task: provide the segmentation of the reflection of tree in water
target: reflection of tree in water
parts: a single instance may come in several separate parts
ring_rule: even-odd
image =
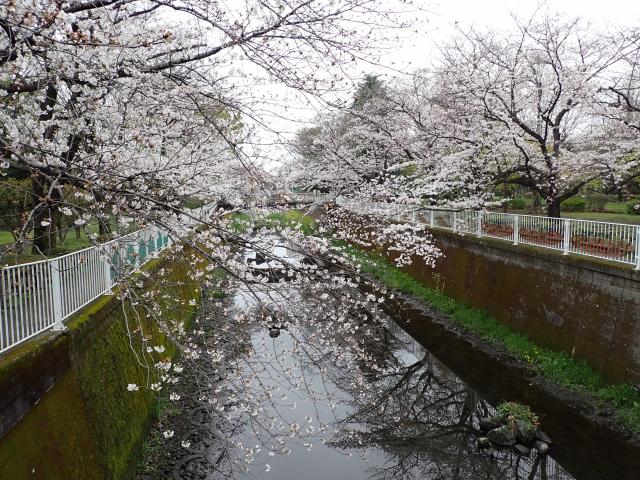
[[[304,298],[289,289],[276,290],[272,287],[258,286],[249,292],[242,291],[238,294],[247,305],[242,308],[215,309],[200,319],[200,325],[210,331],[200,330],[187,350],[191,372],[182,380],[193,387],[190,392],[184,392],[189,404],[189,429],[180,433],[189,445],[183,449],[187,452],[175,465],[173,478],[232,478],[235,474],[248,470],[257,463],[263,468],[269,457],[264,455],[290,455],[293,445],[310,447],[323,441],[327,428],[326,421],[336,422],[332,410],[345,401],[343,392],[337,391],[327,376],[325,364],[348,366],[354,362],[354,351],[362,352],[365,339],[378,334],[380,329],[358,328],[373,321],[364,312],[365,302],[342,302],[340,296],[353,294],[340,289],[330,294],[309,287]],[[296,392],[315,401],[318,407],[314,415],[301,418],[295,415],[295,403],[282,392]],[[337,321],[308,327],[309,319],[305,313],[311,310],[336,316]],[[257,302],[248,301],[255,296],[259,297]],[[354,316],[351,307],[360,312]],[[272,335],[277,327],[280,335]],[[285,305],[284,310],[274,305]]]
[[[196,336],[187,353],[192,358],[188,369],[182,379],[184,403],[181,408],[188,413],[182,416],[185,423],[178,430],[182,455],[176,460],[172,473],[174,479],[190,479],[231,478],[239,461],[239,451],[230,440],[245,430],[247,426],[247,420],[241,415],[231,415],[237,410],[238,404],[237,390],[233,380],[237,377],[238,360],[251,351],[250,335],[226,325],[221,331]],[[218,312],[210,312],[204,325],[211,325],[209,321],[216,318]],[[202,354],[207,352],[211,353],[206,362],[198,362]],[[225,337],[234,341],[222,341]]]
[[[350,289],[315,290],[312,284],[301,289],[264,287],[260,295],[245,291],[238,293],[246,305],[216,309],[200,320],[201,326],[210,330],[197,338],[187,351],[193,367],[190,376],[181,381],[190,384],[188,425],[180,434],[180,440],[189,443],[172,471],[175,479],[217,479],[238,477],[242,471],[258,475],[268,469],[273,456],[289,455],[298,448],[309,449],[324,442],[341,451],[352,451],[384,458],[383,466],[369,469],[367,475],[373,478],[470,478],[547,478],[538,474],[538,464],[505,451],[490,453],[476,449],[474,434],[478,419],[492,412],[491,407],[394,324],[383,329],[384,320],[372,307],[372,301]],[[313,412],[301,416],[295,408],[295,395],[313,400]],[[246,301],[253,296],[260,297],[258,302]],[[274,339],[274,328],[280,331]],[[548,478],[569,478],[555,475]]]
[[[375,446],[384,451],[387,461],[384,466],[370,469],[372,479],[497,479],[537,479],[541,478],[566,479],[573,478],[550,459],[533,453],[531,458],[520,456],[510,451],[479,450],[476,444],[478,421],[496,412],[493,408],[394,323],[390,322],[383,342],[373,346],[378,350],[385,349],[387,363],[395,372],[367,376],[374,388],[354,392],[351,403],[352,413],[339,421],[340,433],[330,444],[338,448],[366,448]],[[349,389],[350,382],[347,376],[340,385],[344,389]]]

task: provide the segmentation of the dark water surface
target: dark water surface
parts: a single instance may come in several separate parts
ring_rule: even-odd
[[[309,299],[307,290],[288,287],[291,309],[283,312],[278,283],[258,291],[241,286],[224,307],[217,306],[200,320],[204,341],[198,348],[211,355],[196,355],[178,389],[183,397],[180,412],[164,422],[160,429],[175,432],[162,448],[168,451],[147,453],[147,473],[139,478],[212,479],[345,480],[372,479],[543,479],[640,478],[625,466],[590,465],[589,448],[578,448],[576,458],[567,457],[567,447],[554,446],[549,456],[538,456],[535,451],[524,457],[510,450],[480,449],[476,445],[478,420],[495,412],[491,404],[435,357],[420,343],[390,318],[384,327],[363,323],[363,329],[377,329],[375,342],[350,343],[339,323],[323,334],[327,342],[319,345],[313,333],[320,328],[316,322],[305,323],[309,308],[318,308],[318,298]],[[372,359],[384,369],[372,369],[365,358]],[[413,328],[414,335],[429,335],[434,332]],[[557,449],[567,470],[553,459]],[[467,364],[475,358],[462,359],[456,367]],[[332,305],[327,299],[325,306],[329,315]],[[441,343],[439,347],[443,353],[448,345]],[[505,399],[503,390],[495,394]]]

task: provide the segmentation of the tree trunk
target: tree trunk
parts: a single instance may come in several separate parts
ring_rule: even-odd
[[[52,200],[49,196],[49,183],[43,174],[34,174],[31,180],[32,184],[31,195],[32,204],[34,209],[33,222],[33,232],[32,253],[36,255],[41,254],[48,254],[56,245],[55,224],[56,226],[54,211],[52,207]],[[40,102],[40,110],[39,121],[44,122],[50,121],[53,118],[54,110],[57,100],[57,89],[55,83],[48,83],[46,91],[46,95]],[[53,124],[49,124],[45,129],[43,136],[43,140],[50,140],[55,133],[57,127]],[[43,220],[50,223],[47,225],[42,225]]]
[[[560,218],[561,214],[560,207],[560,201],[557,199],[556,199],[549,201],[547,204],[547,216],[549,217]]]
[[[505,199],[508,198],[509,195],[508,190],[508,183],[506,182],[504,182],[503,187],[503,195]],[[509,203],[508,201],[503,204],[503,212],[506,213],[508,212],[508,207]]]
[[[43,254],[47,254],[56,247],[57,243],[56,230],[56,208],[52,207],[50,201],[43,201],[48,195],[48,186],[45,179],[39,175],[35,175],[32,180],[32,202],[34,210],[33,221],[33,231],[32,254],[36,255]],[[42,225],[43,221],[51,222],[47,225]]]
[[[63,221],[60,215],[56,215],[55,220],[55,222],[57,233],[59,243],[61,244],[63,243],[67,233],[68,229],[67,230],[63,224]]]
[[[98,221],[99,233],[100,237],[110,233],[111,231],[110,224],[109,226],[108,220],[102,219],[104,218],[99,218]]]

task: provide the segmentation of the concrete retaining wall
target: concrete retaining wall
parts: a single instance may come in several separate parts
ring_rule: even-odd
[[[154,379],[154,370],[144,366],[175,356],[176,348],[154,321],[115,296],[102,296],[67,322],[68,329],[61,333],[49,332],[11,350],[0,358],[0,479],[92,480],[133,478],[143,439],[156,410],[156,395],[146,388],[132,393],[127,390],[127,383],[147,384],[148,374]],[[199,287],[186,265],[166,260],[156,260],[143,267],[150,275],[143,289],[157,288],[162,301],[163,320],[169,325],[188,322],[196,308],[188,302],[200,295]],[[164,353],[147,352],[141,341],[144,334],[150,345],[165,345]],[[153,281],[154,273],[161,267],[170,273],[162,282]]]
[[[412,275],[428,286],[439,289],[449,296],[473,306],[487,311],[517,331],[525,333],[540,344],[564,351],[588,362],[612,382],[629,381],[640,385],[640,273],[629,267],[586,257],[566,256],[556,252],[522,245],[514,246],[507,242],[433,229],[432,233],[445,256],[434,269],[417,262],[408,269]]]

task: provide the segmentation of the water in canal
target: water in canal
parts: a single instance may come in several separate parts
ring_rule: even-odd
[[[181,396],[175,414],[165,419],[155,434],[169,436],[157,450],[148,454],[139,478],[212,479],[274,478],[279,480],[440,479],[571,479],[570,475],[550,456],[519,455],[510,450],[482,449],[477,447],[478,420],[491,414],[494,408],[389,318],[370,313],[377,308],[375,300],[346,286],[326,292],[310,284],[260,282],[236,287],[233,297],[207,305],[196,327],[198,334],[186,355],[184,375],[176,389]],[[361,300],[348,302],[337,291]],[[336,320],[323,322],[319,311]],[[280,246],[276,254],[287,256],[286,248]]]

